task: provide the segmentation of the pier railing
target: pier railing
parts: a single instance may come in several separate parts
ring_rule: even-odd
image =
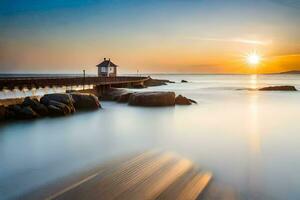
[[[25,87],[29,89],[34,88],[52,87],[54,86],[58,87],[67,86],[92,85],[111,85],[118,84],[133,83],[137,83],[145,81],[149,79],[149,77],[126,76],[106,77],[98,77],[94,76],[82,77],[70,77],[67,76],[63,77],[0,77],[0,90],[7,89],[21,88],[25,88]]]

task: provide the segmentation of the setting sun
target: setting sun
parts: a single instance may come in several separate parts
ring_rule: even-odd
[[[248,54],[246,58],[247,63],[252,65],[256,65],[260,63],[261,60],[261,56],[256,53],[250,53],[252,54]]]

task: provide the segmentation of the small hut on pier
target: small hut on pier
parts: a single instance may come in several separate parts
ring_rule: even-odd
[[[113,77],[117,76],[117,68],[118,66],[112,62],[111,62],[110,58],[108,59],[104,58],[103,62],[101,62],[101,63],[97,65],[98,69],[98,76],[103,77]]]

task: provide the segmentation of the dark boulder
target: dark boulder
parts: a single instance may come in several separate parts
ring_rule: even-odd
[[[140,93],[134,93],[131,95],[130,96],[129,101],[129,105],[142,106],[174,106],[175,104],[175,93],[173,92],[142,92]]]
[[[23,107],[17,114],[17,118],[22,119],[33,119],[38,117],[39,116],[31,107],[27,106],[25,107]]]
[[[117,101],[121,95],[128,93],[127,90],[123,89],[115,88],[109,88],[111,89],[104,91],[106,92],[102,94],[100,98],[100,100],[107,101]]]
[[[178,95],[175,99],[175,104],[180,105],[191,105],[192,103],[189,99],[181,95]]]
[[[5,113],[5,118],[8,119],[31,119],[35,118],[39,116],[30,106],[23,106],[16,104],[18,105],[11,105],[6,108]]]
[[[117,102],[122,103],[127,103],[128,102],[130,97],[133,93],[125,93],[123,94],[122,94],[118,97]]]
[[[294,87],[296,86],[271,86],[267,87],[264,87],[259,89],[259,91],[296,91],[298,90]]]
[[[54,106],[61,108],[66,109],[64,105],[63,107],[62,104],[66,105],[69,109],[67,110],[70,110],[70,113],[69,112],[66,114],[74,113],[75,112],[74,101],[71,95],[69,94],[59,93],[56,93],[52,94],[47,94],[43,96],[40,100],[41,103],[45,105],[49,108],[50,105],[54,105],[49,102],[56,102],[54,104],[59,103],[63,103],[59,105],[61,106],[55,105]]]
[[[21,105],[17,104],[13,105],[9,105],[6,109],[5,114],[5,118],[8,119],[14,119],[18,118],[19,114],[20,113],[22,109]]]
[[[23,100],[22,105],[23,106],[32,106],[37,105],[35,104],[39,101],[38,100],[34,98],[27,97]]]
[[[67,115],[64,110],[59,107],[53,105],[49,105],[48,108],[49,112],[49,116],[63,116]]]
[[[187,83],[189,81],[185,80],[181,80],[181,83]]]
[[[57,116],[58,115],[60,115],[60,114],[64,115],[68,115],[73,113],[75,109],[72,106],[74,105],[70,106],[68,105],[57,101],[51,100],[49,102],[48,108],[50,113],[50,107],[53,108],[50,106],[54,106],[55,107],[54,111],[56,111],[56,108],[58,108],[62,111],[58,112]],[[52,111],[51,116],[53,113]]]
[[[25,106],[29,106],[37,113],[42,116],[46,116],[48,115],[48,111],[47,107],[43,104],[41,104],[38,100],[34,98],[26,97],[23,102],[22,105]]]
[[[100,108],[101,108],[100,101],[99,103],[98,97],[94,96],[96,95],[91,94],[73,93],[71,93],[72,98],[74,101],[74,106],[76,110],[94,110]]]
[[[16,113],[20,112],[22,110],[22,106],[18,104],[14,104],[16,105],[10,105],[8,106],[8,110],[9,110]]]
[[[41,103],[47,106],[49,105],[49,101],[54,101],[63,103],[67,105],[73,105],[74,101],[72,98],[73,97],[69,94],[61,93],[54,93],[52,94],[47,94],[43,96],[40,100]]]
[[[5,111],[5,119],[15,119],[17,115],[16,112],[7,107]]]

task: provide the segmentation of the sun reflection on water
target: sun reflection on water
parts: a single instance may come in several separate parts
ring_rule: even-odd
[[[258,94],[256,93],[254,94],[252,94],[250,98],[250,110],[249,127],[250,145],[252,153],[260,153],[260,135],[258,129],[258,124],[257,120],[258,114],[258,108],[257,104]]]
[[[250,85],[251,89],[257,89],[257,76],[258,75],[254,74],[250,76]]]
[[[262,162],[261,141],[261,134],[259,130],[259,106],[258,101],[259,93],[258,93],[254,91],[251,95],[250,97],[249,108],[249,124],[248,128],[249,132],[248,131],[249,147],[249,175],[248,180],[249,180],[248,184],[249,184],[248,188],[250,193],[261,193],[262,191],[262,166],[261,168]],[[256,76],[253,76],[253,83],[253,87],[256,87]]]

